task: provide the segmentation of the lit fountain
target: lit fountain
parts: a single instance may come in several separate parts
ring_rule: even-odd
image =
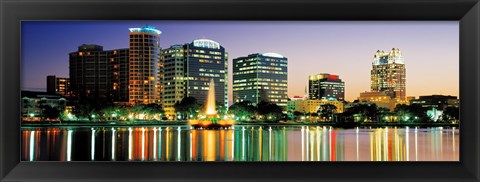
[[[189,120],[189,125],[190,125],[195,128],[214,129],[222,128],[226,128],[230,127],[234,125],[235,121],[230,119],[223,119],[219,118],[216,110],[215,95],[214,81],[211,78],[206,104],[205,111],[205,115],[200,117],[200,119],[195,119]]]

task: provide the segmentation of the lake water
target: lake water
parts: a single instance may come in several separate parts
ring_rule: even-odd
[[[459,161],[459,130],[455,128],[436,127],[432,128],[401,127],[367,128],[360,128],[346,129],[318,126],[237,126],[229,130],[198,130],[192,129],[188,126],[147,126],[143,127],[54,127],[36,128],[24,127],[21,132],[22,150],[22,161]]]

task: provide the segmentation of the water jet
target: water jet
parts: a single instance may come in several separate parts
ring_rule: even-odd
[[[209,88],[206,102],[205,107],[205,115],[200,117],[200,118],[189,120],[189,125],[196,129],[214,129],[229,128],[235,124],[235,121],[231,119],[220,119],[216,110],[214,81],[212,78],[209,85]]]

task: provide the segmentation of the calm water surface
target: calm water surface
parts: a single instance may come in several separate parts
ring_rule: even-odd
[[[22,128],[22,161],[29,161],[459,161],[459,131],[455,128],[444,128],[440,127],[428,128],[403,127],[399,128],[362,128],[346,129],[318,126],[277,126],[273,127],[265,126],[236,126],[230,130],[195,130],[187,126],[151,126],[147,127],[68,127],[46,128]]]

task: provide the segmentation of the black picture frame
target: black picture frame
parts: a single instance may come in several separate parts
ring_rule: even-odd
[[[176,0],[138,0],[94,0],[0,0],[0,35],[1,39],[0,64],[0,181],[181,181],[339,181],[480,181],[479,141],[479,113],[480,33],[480,5],[477,0]],[[460,162],[206,162],[27,162],[20,162],[20,50],[20,24],[21,20],[234,20],[355,20],[460,20],[460,113],[461,117],[460,134]]]

